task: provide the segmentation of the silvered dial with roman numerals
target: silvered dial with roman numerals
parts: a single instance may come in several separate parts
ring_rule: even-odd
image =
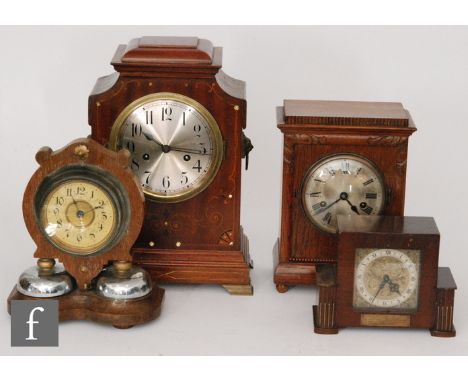
[[[141,98],[132,103],[120,114],[113,127],[110,143],[114,149],[127,148],[131,154],[131,167],[140,180],[145,193],[155,200],[166,202],[174,202],[188,199],[202,191],[211,183],[219,168],[223,153],[223,146],[222,137],[218,126],[212,115],[199,103],[188,97],[173,93],[156,93]]]
[[[383,209],[385,200],[385,188],[383,178],[377,168],[368,160],[353,154],[337,154],[321,160],[313,165],[305,176],[302,189],[302,196],[303,206],[306,214],[313,224],[323,231],[336,234],[336,218],[338,214],[379,215]]]

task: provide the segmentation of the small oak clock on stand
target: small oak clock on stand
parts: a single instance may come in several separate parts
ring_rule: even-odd
[[[336,263],[337,257],[336,217],[340,214],[351,215],[403,215],[404,209],[408,138],[416,130],[408,112],[398,103],[284,100],[284,106],[277,109],[278,127],[284,135],[281,227],[280,236],[274,250],[276,263],[274,281],[279,292],[286,292],[289,286],[300,284],[316,284],[316,270],[324,264]]]
[[[119,46],[111,62],[117,72],[98,80],[89,98],[89,119],[93,138],[113,149],[127,148],[131,154],[131,166],[143,187],[147,202],[144,225],[133,249],[134,260],[149,271],[153,279],[160,282],[221,284],[232,294],[252,294],[249,272],[251,265],[247,237],[240,226],[241,158],[246,157],[253,146],[243,133],[246,123],[245,84],[226,75],[221,69],[222,48],[212,46],[211,42],[193,37],[141,37]]]
[[[40,166],[27,185],[23,200],[23,213],[26,226],[37,247],[34,256],[39,259],[36,266],[23,272],[8,299],[9,312],[11,301],[20,300],[58,299],[60,320],[91,320],[111,324],[118,328],[126,328],[153,320],[160,314],[164,290],[152,285],[150,278],[142,268],[133,266],[130,250],[140,231],[144,216],[144,197],[137,180],[129,167],[130,156],[127,150],[111,151],[91,139],[77,139],[56,152],[45,146],[37,152],[36,158]],[[63,265],[55,265],[55,259],[59,260]]]

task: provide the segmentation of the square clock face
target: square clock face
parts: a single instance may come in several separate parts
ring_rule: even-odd
[[[403,249],[381,249],[357,248],[355,254],[353,308],[362,311],[392,311],[411,312],[417,310],[418,302],[420,271],[420,251]]]

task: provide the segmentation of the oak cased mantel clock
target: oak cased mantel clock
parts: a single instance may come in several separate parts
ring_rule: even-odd
[[[456,286],[449,268],[438,266],[440,235],[433,218],[427,217],[375,216],[343,216],[338,216],[338,264],[322,266],[318,273],[319,303],[313,308],[315,332],[321,334],[336,334],[340,328],[351,327],[424,328],[429,330],[433,336],[444,337],[456,336],[453,321],[454,295]]]
[[[155,281],[161,282],[221,284],[232,294],[252,294],[249,271],[251,265],[247,238],[240,225],[241,159],[247,156],[252,146],[243,133],[246,123],[245,83],[227,76],[221,69],[222,48],[212,46],[211,42],[193,37],[141,37],[119,46],[112,60],[116,72],[98,80],[89,98],[89,121],[94,139],[114,150],[125,148],[130,151],[132,169],[139,179],[146,197],[146,213],[143,228],[133,250],[134,261],[148,270]]]
[[[275,247],[276,266],[274,281],[279,292],[286,292],[289,286],[315,283],[317,266],[337,262],[337,244],[336,225],[338,215],[403,215],[404,209],[408,137],[416,130],[409,114],[400,103],[293,100],[284,100],[284,106],[277,109],[277,124],[284,136],[281,220],[280,236]]]

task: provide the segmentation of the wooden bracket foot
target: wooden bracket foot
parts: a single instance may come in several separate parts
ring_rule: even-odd
[[[225,289],[232,295],[237,295],[252,296],[253,294],[253,289],[252,285],[249,284],[245,285],[234,285],[226,284],[221,286]]]

